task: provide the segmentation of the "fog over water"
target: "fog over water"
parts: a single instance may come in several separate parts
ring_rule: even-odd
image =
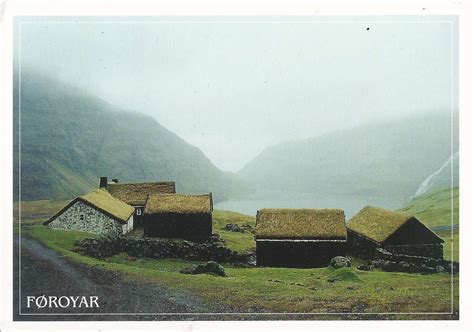
[[[450,17],[385,17],[277,18],[176,18],[111,19],[107,18],[85,19],[23,19],[19,33],[21,70],[33,69],[86,90],[119,107],[151,115],[164,126],[203,151],[210,160],[222,170],[237,171],[267,147],[285,141],[318,136],[328,132],[356,126],[364,123],[428,112],[450,111],[452,91],[457,92],[457,85],[451,86],[452,77],[457,77],[456,20]],[[452,104],[457,108],[456,96]]]

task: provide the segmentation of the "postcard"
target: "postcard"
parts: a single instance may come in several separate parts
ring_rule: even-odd
[[[13,196],[11,292],[11,322],[112,321],[270,321],[425,320],[458,321],[465,312],[460,312],[460,184],[460,43],[460,21],[457,15],[421,13],[414,15],[203,15],[16,15],[12,17],[12,116]]]

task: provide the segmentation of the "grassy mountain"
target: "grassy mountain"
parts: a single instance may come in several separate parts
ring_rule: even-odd
[[[280,144],[267,149],[242,169],[239,174],[248,180],[254,182],[257,188],[263,190],[306,193],[362,195],[393,197],[401,204],[414,194],[421,183],[441,166],[451,155],[451,116],[447,113],[434,113],[382,123],[375,123],[347,130],[343,130],[322,136],[309,139]],[[457,141],[455,141],[455,151],[457,151]]]
[[[453,215],[453,224],[456,225],[459,223],[459,188],[457,187],[452,190],[449,188],[438,189],[417,197],[407,205],[399,211],[408,215],[415,215],[421,219],[428,227],[437,229],[451,226],[451,215]],[[451,199],[453,204],[453,210],[451,207]]]
[[[444,255],[445,259],[459,261],[459,188],[457,187],[452,189],[448,188],[433,190],[415,198],[407,205],[399,211],[408,215],[415,215],[421,219],[425,224],[436,232],[444,241]],[[454,230],[451,229],[451,216],[453,219]],[[453,205],[451,209],[452,202]]]
[[[19,184],[19,173],[21,169],[21,200],[52,199],[69,198],[82,193],[98,185],[98,177],[102,175],[117,178],[122,182],[131,181],[145,181],[174,180],[178,191],[192,193],[212,191],[217,201],[224,199],[231,193],[240,190],[241,183],[234,174],[224,173],[214,166],[199,149],[189,144],[162,126],[151,117],[121,110],[97,98],[75,88],[33,73],[22,73],[21,88],[21,116],[19,110],[19,102],[18,79],[15,75],[14,106],[14,196],[18,200]],[[21,168],[18,167],[20,158],[18,153],[21,147]]]

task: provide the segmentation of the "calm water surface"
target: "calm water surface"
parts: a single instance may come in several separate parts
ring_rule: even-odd
[[[251,197],[237,199],[233,199],[221,202],[214,205],[215,209],[239,212],[240,213],[255,216],[258,209],[266,208],[336,208],[343,209],[346,215],[346,219],[350,218],[360,210],[367,205],[377,206],[389,209],[397,209],[404,206],[404,199],[400,197],[370,197],[362,196],[334,195],[322,196],[311,194],[294,194],[282,193],[280,196],[277,192],[270,194],[255,194]]]

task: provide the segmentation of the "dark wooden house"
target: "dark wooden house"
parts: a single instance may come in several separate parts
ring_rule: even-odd
[[[351,255],[367,259],[373,259],[377,248],[383,248],[393,253],[438,258],[443,258],[443,240],[431,230],[427,227],[415,216],[407,216],[401,213],[391,211],[381,208],[367,206],[357,213],[354,217],[349,220],[347,225],[348,231],[348,249]]]
[[[107,177],[101,177],[99,187],[106,189],[110,194],[129,205],[133,206],[135,208],[134,217],[134,227],[141,227],[143,224],[143,215],[148,195],[161,194],[171,194],[176,192],[175,186],[175,182],[156,182],[134,183],[118,183],[118,179],[112,179],[112,182],[108,182]]]
[[[257,212],[256,221],[256,257],[258,266],[291,267],[318,267],[327,266],[334,256],[346,256],[346,229],[344,211],[336,209],[262,209]]]
[[[145,207],[143,219],[144,229],[144,235],[150,237],[173,238],[179,238],[193,240],[197,240],[208,239],[212,234],[212,213],[213,209],[212,194],[202,195],[166,194],[154,194],[149,196]]]

